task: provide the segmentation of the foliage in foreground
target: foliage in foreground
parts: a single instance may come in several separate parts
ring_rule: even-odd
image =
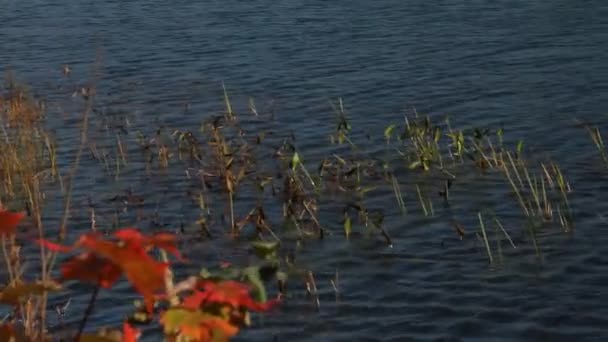
[[[0,304],[11,306],[13,313],[10,318],[0,323],[0,341],[31,340],[19,322],[20,315],[32,305],[34,298],[65,290],[61,284],[70,281],[76,281],[94,286],[90,301],[78,330],[70,340],[85,341],[136,341],[141,333],[134,325],[155,322],[159,323],[168,341],[224,341],[237,334],[240,328],[249,324],[249,311],[267,311],[277,304],[277,300],[259,302],[252,297],[252,284],[236,280],[214,279],[203,276],[192,276],[174,285],[171,269],[172,263],[167,261],[166,253],[170,253],[179,261],[185,261],[180,254],[173,234],[161,233],[145,235],[135,228],[124,228],[107,237],[97,232],[84,233],[71,245],[64,245],[42,239],[30,241],[39,244],[41,248],[52,253],[69,253],[74,254],[61,264],[59,278],[26,282],[22,280],[11,282],[0,291]],[[143,302],[132,317],[124,320],[122,331],[113,331],[100,334],[83,334],[86,322],[92,311],[100,288],[111,289],[123,275],[143,298]],[[25,215],[0,209],[0,235],[4,249],[7,240],[15,240],[18,225]],[[164,261],[155,260],[150,253],[154,249],[160,250]]]

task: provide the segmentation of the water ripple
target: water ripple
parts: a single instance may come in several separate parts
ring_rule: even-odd
[[[436,206],[436,219],[422,217],[415,196],[405,196],[409,211],[405,217],[386,209],[386,226],[395,243],[389,250],[380,239],[356,237],[345,243],[338,222],[328,222],[334,235],[310,248],[298,261],[316,272],[322,301],[320,312],[300,293],[295,293],[277,313],[254,317],[254,325],[236,340],[303,340],[485,341],[490,340],[603,341],[607,334],[607,219],[602,213],[608,210],[605,169],[584,131],[573,126],[573,117],[591,120],[605,129],[608,82],[608,48],[608,5],[601,1],[412,1],[393,0],[363,1],[194,1],[71,1],[34,0],[4,2],[0,15],[0,68],[12,67],[27,82],[62,99],[57,93],[77,86],[61,79],[61,64],[70,63],[75,79],[86,79],[95,60],[100,60],[100,102],[110,110],[129,112],[137,129],[149,130],[162,123],[172,128],[197,129],[200,121],[222,110],[222,81],[226,84],[236,108],[246,111],[249,95],[265,105],[273,101],[277,121],[264,129],[294,130],[305,160],[312,162],[329,152],[327,136],[334,128],[334,114],[328,102],[342,96],[358,142],[366,132],[380,132],[409,108],[434,115],[450,114],[454,124],[467,127],[480,126],[505,127],[507,139],[525,139],[527,146],[558,160],[573,185],[574,231],[566,235],[555,227],[543,227],[538,236],[542,252],[542,263],[531,246],[517,203],[500,177],[469,172],[457,176],[451,207]],[[189,185],[180,174],[154,180],[136,178],[137,166],[109,191],[96,161],[86,159],[75,193],[75,201],[85,202],[88,196],[104,198],[122,186],[140,186],[151,199],[169,201],[165,220],[172,223],[192,216],[180,198]],[[475,216],[480,207],[494,207],[505,221],[519,249],[503,249],[502,264],[489,267],[484,247],[474,236],[478,223]],[[133,295],[125,283],[111,293],[104,292],[94,321],[111,325],[130,308],[115,301]],[[52,124],[66,153],[74,152],[76,135],[62,134],[78,125],[76,104]],[[216,245],[197,241],[187,253],[203,260],[220,260],[225,256]],[[394,200],[390,191],[371,200],[370,205],[383,209]],[[470,232],[461,242],[449,224],[454,218]],[[341,276],[341,292],[337,301],[329,281],[337,269]],[[87,301],[86,289],[74,287],[77,296],[72,307],[80,309]],[[74,224],[86,226],[86,213],[74,212]],[[227,250],[243,249],[226,241]],[[58,221],[58,215],[51,209],[50,221]],[[76,324],[79,315],[73,315],[67,324]],[[402,182],[412,182],[407,172]],[[154,341],[154,330],[145,335]],[[247,253],[233,257],[247,260]]]

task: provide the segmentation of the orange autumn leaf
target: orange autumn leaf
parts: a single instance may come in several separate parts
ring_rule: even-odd
[[[5,210],[0,210],[0,236],[11,235],[15,233],[17,225],[19,224],[21,220],[25,217],[25,213],[21,212],[16,213]]]
[[[152,312],[156,295],[165,291],[165,280],[168,264],[159,262],[152,258],[147,252],[152,247],[156,247],[166,249],[180,257],[175,244],[175,237],[170,234],[160,234],[150,237],[144,236],[136,228],[125,228],[116,232],[115,236],[119,241],[106,240],[103,235],[93,232],[82,235],[73,246],[64,246],[45,240],[37,240],[37,242],[51,251],[58,252],[68,252],[80,247],[89,251],[72,258],[62,266],[63,279],[72,279],[97,284],[105,288],[110,288],[123,273],[134,289],[142,295],[148,313]]]
[[[73,257],[61,265],[61,272],[63,280],[77,280],[86,283],[95,284],[107,289],[112,287],[120,277],[122,273],[122,270],[114,264],[100,257],[93,253],[89,252],[87,253],[83,253]]]
[[[140,330],[135,328],[127,322],[125,321],[123,324],[123,329],[122,342],[136,342],[141,334]]]
[[[188,306],[196,306],[196,301],[200,301],[199,306],[208,303],[221,303],[229,305],[235,308],[243,307],[255,311],[267,311],[276,305],[279,302],[275,300],[264,302],[258,302],[251,297],[250,291],[250,287],[243,283],[231,280],[217,283],[207,280],[203,280],[196,285],[204,291],[199,294],[195,293],[196,297],[188,298]]]
[[[249,297],[249,287],[239,282],[230,280],[231,281],[222,281],[218,283],[205,280],[198,283],[198,287],[204,290],[204,291],[200,297],[202,303],[210,302],[215,303],[222,303],[227,304],[233,307],[240,307],[243,298]]]
[[[62,263],[61,268],[62,280],[77,280],[86,283],[96,284],[104,288],[111,288],[121,275],[123,271],[115,265],[91,252],[87,252],[75,256]],[[55,252],[69,252],[75,249],[77,246],[68,246],[62,245],[43,239],[37,239],[36,242],[50,251]]]
[[[160,320],[166,334],[175,334],[184,336],[199,342],[208,341],[226,341],[231,337],[238,333],[238,327],[232,325],[229,321],[213,315],[196,310],[189,310],[182,308],[172,308],[162,314]]]
[[[183,259],[177,247],[177,239],[175,235],[167,233],[158,233],[151,236],[144,236],[140,231],[135,228],[124,228],[114,233],[114,237],[125,242],[126,243],[140,246],[146,250],[153,247],[162,249],[174,255],[178,260],[183,261]]]
[[[134,228],[124,228],[115,232],[115,233],[112,235],[118,239],[128,243],[132,243],[138,245],[143,245],[145,241],[145,237],[140,233],[138,229]]]
[[[153,259],[141,246],[134,244],[121,245],[121,244],[101,239],[96,235],[83,235],[77,244],[82,246],[101,257],[106,259],[120,268],[134,288],[138,292],[143,296],[148,312],[152,312],[154,300],[154,295],[159,291],[165,291],[165,276],[168,268],[168,264],[159,262]]]

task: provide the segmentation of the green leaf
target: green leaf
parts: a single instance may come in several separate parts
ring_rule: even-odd
[[[423,168],[425,171],[429,171],[430,169],[430,163],[428,159],[425,159],[422,164]]]
[[[441,137],[441,129],[438,127],[436,127],[434,131],[434,139],[435,143],[438,143]]]
[[[299,155],[297,152],[295,152],[292,158],[292,170],[296,171],[295,170],[297,167],[301,162]]]
[[[386,128],[384,132],[384,137],[385,135],[386,140],[389,140],[392,136],[394,130],[396,126],[395,124],[391,124]]]
[[[262,259],[267,260],[276,260],[277,254],[278,249],[280,245],[278,241],[273,241],[269,242],[263,241],[256,241],[252,243],[253,250],[256,255]]]
[[[519,140],[517,144],[516,151],[519,156],[522,153],[524,145],[524,140]]]
[[[421,166],[421,164],[420,160],[417,160],[415,161],[411,163],[410,162],[409,169],[413,169],[417,168]]]
[[[246,268],[242,271],[244,280],[251,284],[253,288],[252,294],[255,299],[259,302],[267,302],[267,295],[263,281],[260,274],[260,267],[251,266]]]
[[[359,191],[362,195],[367,193],[368,192],[373,191],[378,187],[374,186],[369,186],[365,187],[361,187],[360,186]]]
[[[352,231],[352,224],[350,216],[348,213],[345,213],[344,225],[344,229],[347,240],[348,239]]]

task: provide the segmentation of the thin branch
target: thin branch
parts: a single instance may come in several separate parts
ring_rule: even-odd
[[[96,285],[92,293],[82,319],[80,322],[79,326],[78,331],[74,339],[75,342],[81,341],[80,340],[80,338],[83,332],[89,317],[92,314],[97,297],[100,289],[100,285]]]

